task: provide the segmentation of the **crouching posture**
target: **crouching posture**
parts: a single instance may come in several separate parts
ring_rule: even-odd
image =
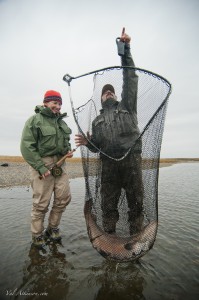
[[[41,247],[45,245],[46,237],[56,241],[61,239],[59,228],[60,220],[65,209],[71,200],[71,196],[67,171],[65,161],[57,171],[52,173],[52,167],[68,152],[68,157],[72,157],[71,147],[69,142],[70,138],[71,130],[63,120],[67,113],[61,114],[62,99],[60,93],[49,89],[44,96],[43,105],[35,107],[35,114],[26,121],[23,131],[21,141],[21,152],[23,157],[30,166],[31,185],[33,192],[33,202],[31,216],[31,228],[33,243],[36,246]],[[54,193],[54,197],[51,210],[49,216],[47,229],[44,231],[44,219],[49,207],[50,201]]]

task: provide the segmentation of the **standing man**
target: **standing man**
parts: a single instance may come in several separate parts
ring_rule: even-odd
[[[102,161],[101,192],[101,196],[102,200],[101,205],[104,230],[109,233],[115,233],[116,228],[116,224],[119,219],[118,204],[122,189],[125,189],[128,207],[128,218],[130,234],[135,234],[139,232],[142,227],[143,219],[143,189],[142,178],[141,155],[142,150],[141,141],[139,138],[140,132],[139,132],[137,116],[137,101],[138,79],[134,69],[130,68],[123,68],[123,88],[120,102],[118,102],[114,87],[107,83],[102,90],[101,97],[102,109],[99,116],[96,117],[92,123],[92,135],[87,138],[78,133],[75,138],[76,146],[84,145],[94,152],[102,151],[107,155],[99,154]],[[122,66],[135,66],[130,51],[130,36],[125,33],[124,27],[120,39],[124,44],[124,54],[121,56]],[[123,157],[123,159],[117,161],[106,157],[109,156],[117,159]],[[98,149],[92,146],[93,143]]]
[[[31,217],[31,228],[33,244],[38,247],[44,247],[46,238],[47,237],[54,241],[60,240],[59,226],[62,214],[71,200],[71,196],[67,171],[65,161],[63,164],[57,177],[53,176],[51,172],[51,169],[59,159],[68,153],[68,157],[73,157],[71,146],[69,142],[70,138],[71,130],[63,120],[67,113],[61,114],[62,99],[60,93],[54,90],[50,90],[45,93],[42,106],[36,106],[35,111],[36,114],[30,117],[26,122],[23,131],[21,141],[21,152],[23,157],[30,166],[31,180],[31,185],[33,192],[33,201]],[[54,192],[54,198],[52,208],[49,215],[48,226],[44,233],[44,222],[45,214],[47,213],[51,198],[51,197]]]

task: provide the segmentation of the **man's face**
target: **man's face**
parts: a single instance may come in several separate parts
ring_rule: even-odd
[[[61,108],[62,104],[61,105],[60,101],[52,101],[48,102],[44,102],[46,103],[44,104],[47,108],[48,106],[54,114],[60,113]]]
[[[117,98],[114,92],[110,91],[111,90],[106,90],[103,94],[101,100],[102,98],[102,102],[104,102],[108,99],[110,98],[116,100],[117,100]]]

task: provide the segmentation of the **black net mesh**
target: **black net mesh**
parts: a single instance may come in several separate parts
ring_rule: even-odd
[[[106,258],[118,261],[129,261],[139,258],[152,248],[156,237],[158,220],[158,177],[160,152],[168,99],[171,92],[171,85],[167,80],[160,76],[145,70],[131,67],[111,67],[80,76],[81,79],[73,81],[73,100],[70,89],[70,97],[75,119],[80,133],[88,140],[88,147],[81,145],[81,152],[86,188],[85,203],[84,210],[89,238],[94,248]],[[129,113],[125,106],[116,108],[109,119],[99,111],[102,109],[101,96],[102,88],[107,83],[113,85],[119,102],[126,97],[137,97],[137,117],[133,113]],[[136,88],[134,94],[124,94],[124,81],[128,72],[134,73],[135,82],[125,82],[125,88],[131,89],[132,83]],[[93,125],[98,128],[97,135],[98,141],[88,138],[87,131],[92,136]],[[131,122],[137,129],[134,133],[131,129]],[[99,143],[99,138],[103,138],[103,145]],[[82,105],[74,109],[77,102]],[[129,134],[127,127],[130,123]],[[70,88],[71,77],[68,83]],[[127,124],[124,118],[128,118]],[[93,123],[98,115],[97,121]]]

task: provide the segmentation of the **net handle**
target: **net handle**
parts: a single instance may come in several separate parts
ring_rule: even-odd
[[[162,76],[158,74],[145,69],[140,68],[136,67],[128,66],[112,66],[108,67],[100,69],[83,74],[78,76],[74,77],[68,74],[68,73],[63,76],[63,80],[68,83],[69,86],[70,84],[70,83],[73,79],[77,79],[88,75],[95,74],[97,75],[98,73],[103,72],[107,70],[120,69],[134,69],[136,71],[140,71],[148,74],[158,78],[165,82],[170,89],[171,91],[172,87],[171,84],[167,79]]]

